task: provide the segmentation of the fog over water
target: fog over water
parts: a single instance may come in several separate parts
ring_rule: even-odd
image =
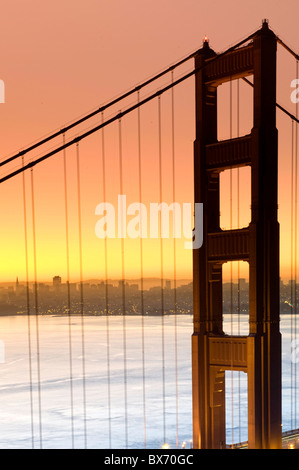
[[[191,353],[192,315],[151,316],[143,318],[139,315],[123,316],[85,316],[82,324],[80,316],[72,316],[70,324],[68,316],[31,316],[28,323],[28,316],[1,316],[1,343],[4,349],[0,366],[0,448],[73,448],[83,448],[86,444],[88,448],[161,448],[165,440],[171,448],[181,447],[184,441],[189,448],[192,437],[192,402]],[[247,440],[247,374],[235,372],[233,382],[228,370],[226,387],[227,443]],[[283,345],[282,368],[283,432],[295,426],[294,412],[297,407],[298,396],[295,381],[296,363],[291,361],[291,340],[294,336],[290,315],[283,315],[281,321]],[[247,331],[247,316],[241,316],[240,329],[244,335]],[[226,328],[230,328],[230,316],[225,316]]]

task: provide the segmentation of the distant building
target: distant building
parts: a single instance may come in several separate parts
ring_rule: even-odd
[[[240,290],[243,290],[248,289],[249,285],[246,280],[245,278],[240,278],[239,281]]]
[[[53,279],[53,285],[55,288],[59,288],[61,285],[61,277],[59,276],[54,276]]]
[[[138,292],[139,288],[139,285],[137,284],[130,284],[129,286],[131,294],[132,293],[134,293]]]

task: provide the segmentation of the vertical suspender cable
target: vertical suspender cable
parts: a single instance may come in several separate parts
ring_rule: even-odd
[[[127,402],[127,354],[126,347],[127,349],[126,340],[126,307],[125,284],[125,268],[124,247],[124,243],[125,231],[126,229],[123,225],[124,220],[124,215],[125,214],[121,213],[121,248],[122,270],[122,293],[123,325],[123,338],[124,360],[124,389],[125,411],[125,437],[126,449],[128,446],[128,425]],[[119,157],[120,179],[120,194],[123,195],[123,172],[122,149],[122,122],[120,117],[119,122]],[[121,207],[121,211],[123,211],[123,207]]]
[[[83,282],[83,273],[82,250],[82,231],[81,208],[81,194],[80,171],[80,161],[79,142],[77,142],[76,145],[77,177],[77,185],[78,207],[78,225],[79,247],[79,254],[80,290],[80,305],[81,327],[81,336],[82,358],[82,370],[83,392],[83,403],[84,425],[84,445],[87,449],[87,434],[86,411],[86,395],[85,372],[85,344],[84,321],[84,305]]]
[[[28,343],[29,365],[29,369],[30,391],[30,399],[31,421],[31,432],[32,448],[34,448],[34,431],[33,408],[33,398],[32,375],[32,361],[31,338],[30,310],[29,285],[29,277],[28,254],[28,238],[27,221],[26,198],[25,176],[25,172],[22,173],[23,193],[23,200],[24,222],[24,230],[25,252],[26,278],[26,302],[27,310],[28,332]],[[24,166],[24,157],[22,157],[22,166]]]
[[[37,275],[37,270],[36,249],[36,240],[35,219],[35,211],[34,190],[34,186],[33,167],[31,170],[31,184],[32,206],[32,214],[33,236],[33,243],[34,265],[34,292],[35,312],[37,316],[38,314],[38,296]],[[37,319],[38,321],[38,316]]]
[[[70,291],[70,273],[69,250],[69,236],[68,213],[68,209],[67,186],[67,174],[66,155],[66,151],[64,148],[63,155],[64,183],[65,209],[65,219],[66,241],[66,254],[67,276],[67,301],[68,309],[67,307],[68,315],[68,329],[69,351],[69,358],[70,380],[70,384],[71,418],[71,426],[72,444],[72,448],[74,448],[74,418],[73,395],[73,384],[72,361],[72,341],[71,318],[71,314]],[[63,144],[65,144],[65,134],[63,134]]]
[[[161,257],[160,261],[161,269],[160,278],[161,276],[161,308],[162,342],[162,377],[163,399],[163,438],[165,444],[166,442],[166,424],[165,401],[165,357],[164,334],[164,280],[163,257],[163,240],[162,236],[163,232],[163,220],[162,211],[160,211],[160,253]],[[161,98],[162,97],[158,96],[158,121],[159,143],[159,184],[160,200],[160,204],[162,204],[162,151],[161,118]]]
[[[177,344],[177,278],[176,247],[176,243],[175,232],[176,228],[175,209],[173,212],[173,225],[174,229],[173,238],[173,254],[174,274],[173,272],[174,284],[174,329],[175,339],[174,337],[175,345],[175,372],[176,394],[176,446],[178,449],[178,366],[177,361],[178,357]],[[175,205],[176,199],[175,162],[175,130],[174,107],[174,86],[171,89],[171,106],[172,128],[172,165],[173,173],[172,177],[173,191],[173,202]],[[172,70],[171,76],[172,84],[174,79],[174,73]]]
[[[71,312],[70,291],[70,273],[69,250],[69,238],[68,215],[68,209],[67,186],[67,175],[66,154],[66,150],[64,147],[63,153],[63,157],[64,179],[64,185],[65,207],[65,217],[66,239],[66,254],[67,276],[67,296],[68,310],[69,316]],[[65,145],[65,132],[63,135],[63,145]]]
[[[296,112],[295,135],[295,294],[294,292],[295,300],[295,340],[296,342],[297,330],[297,272],[297,200],[298,178],[298,126],[297,122],[298,116],[298,104],[296,101]],[[296,430],[297,424],[297,377],[296,379],[297,371],[297,366],[296,361],[294,366],[295,372],[295,411],[294,409],[295,417],[295,421],[294,425]],[[296,79],[298,82],[298,60],[296,60]]]
[[[237,263],[237,275],[238,279],[237,294],[237,304],[238,326],[238,334],[240,337],[240,316],[241,312],[240,303],[240,260]],[[238,166],[237,171],[237,228],[240,228],[240,172]],[[239,370],[238,375],[238,397],[239,407],[238,411],[239,415],[239,442],[241,442],[241,382],[241,374]],[[240,135],[240,86],[239,88],[240,82],[238,78],[237,83],[237,137],[241,136]]]
[[[294,122],[292,119],[291,136],[291,277],[291,296],[290,294],[291,300],[291,346],[292,348],[293,334],[293,328],[294,306],[294,246]],[[291,392],[290,390],[291,396],[291,429],[293,429],[293,374],[294,376],[293,369],[293,362],[291,359]]]
[[[37,359],[37,365],[38,387],[38,391],[39,413],[39,421],[40,443],[40,448],[42,448],[42,417],[41,412],[42,408],[41,403],[41,389],[40,366],[40,355],[39,332],[39,322],[38,303],[37,280],[37,271],[36,248],[36,237],[35,214],[35,210],[34,187],[34,182],[33,167],[31,170],[31,178],[32,214],[33,241],[34,270],[34,286],[35,308],[36,330]]]
[[[107,376],[108,398],[108,417],[109,439],[109,449],[112,446],[111,441],[111,398],[110,359],[110,330],[109,313],[108,280],[108,258],[107,235],[104,240],[105,258],[105,297],[106,325],[106,332],[107,354]],[[104,126],[102,129],[102,169],[103,177],[102,175],[103,187],[103,199],[104,205],[106,202],[106,166],[105,149],[105,145]],[[102,124],[104,121],[104,114],[102,111]]]
[[[142,351],[142,367],[143,389],[143,421],[144,443],[144,448],[146,448],[146,407],[145,384],[145,347],[144,324],[144,277],[143,254],[143,234],[142,217],[140,217],[140,278],[141,300],[141,316]],[[140,111],[140,107],[138,107],[137,113],[138,127],[138,159],[139,181],[139,201],[142,205],[142,172],[141,149],[141,128]],[[137,100],[139,104],[140,98],[140,93],[138,90],[137,95]]]
[[[232,449],[234,445],[234,420],[233,397],[233,342],[231,342],[231,408],[232,430]],[[230,306],[231,328],[231,337],[233,334],[233,266],[231,261],[230,266]],[[233,212],[232,207],[232,169],[230,169],[230,229],[232,229]],[[230,139],[232,139],[232,80],[230,80]]]

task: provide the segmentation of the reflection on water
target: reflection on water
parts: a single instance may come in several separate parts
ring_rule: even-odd
[[[68,317],[37,317],[31,316],[29,328],[27,317],[1,317],[1,337],[5,345],[5,363],[1,364],[0,405],[0,447],[32,447],[31,412],[31,394],[33,413],[34,447],[40,447],[40,423],[43,448],[72,447],[72,423],[74,431],[74,444],[76,448],[84,446],[84,426],[86,422],[87,446],[93,448],[109,448],[111,436],[111,448],[126,447],[126,427],[128,446],[132,448],[145,447],[162,447],[165,424],[167,441],[175,448],[177,425],[180,443],[192,438],[191,425],[191,366],[190,362],[192,317],[188,316],[177,316],[177,329],[174,316],[160,317],[146,317],[142,326],[142,316],[110,317],[108,323],[106,317],[85,317],[83,329],[80,317],[72,317],[70,331]],[[38,385],[38,369],[40,369],[40,391]],[[32,395],[30,376],[30,361],[32,377]],[[176,409],[176,389],[178,398],[178,409]],[[29,351],[29,337],[31,348],[31,362]],[[73,400],[73,413],[71,409],[71,395]],[[39,344],[39,356],[37,346],[37,339]]]
[[[0,362],[1,375],[0,388],[0,448],[37,448],[42,444],[43,448],[72,448],[72,429],[75,448],[83,448],[85,436],[88,448],[126,448],[161,448],[165,439],[172,449],[192,439],[191,352],[192,315],[178,315],[175,323],[175,316],[143,318],[137,315],[125,317],[85,317],[83,325],[80,317],[72,317],[70,325],[68,317],[48,316],[31,317],[29,322],[26,316],[1,317],[1,340],[4,346],[4,362]],[[237,375],[232,383],[228,374],[226,390],[227,406],[227,442],[247,439],[247,391],[246,374]],[[297,365],[291,363],[291,317],[285,314],[281,321],[283,344],[282,368],[283,372],[283,430],[291,429],[295,419],[290,415],[294,410],[297,397],[294,380],[291,375]],[[241,333],[247,330],[247,321],[241,319]],[[230,316],[226,316],[225,322],[230,322]]]

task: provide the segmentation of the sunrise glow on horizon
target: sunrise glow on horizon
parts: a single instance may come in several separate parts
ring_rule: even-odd
[[[127,34],[126,41],[132,46],[129,59],[132,70],[125,70],[125,61],[110,54],[114,43],[104,44],[98,37],[88,55],[84,54],[91,35],[82,41],[79,53],[82,63],[77,75],[73,73],[76,59],[67,38],[63,45],[63,51],[59,51],[52,35],[50,40],[42,34],[44,55],[39,55],[41,64],[32,64],[41,46],[33,43],[34,35],[44,27],[48,30],[59,4],[54,3],[49,9],[49,17],[26,35],[27,58],[31,57],[32,69],[27,77],[17,80],[22,64],[19,55],[13,68],[6,51],[1,53],[3,77],[5,84],[5,103],[1,104],[3,137],[1,144],[1,159],[35,140],[103,103],[140,82],[177,59],[202,46],[202,37],[209,37],[210,46],[217,52],[220,44],[232,42],[238,35],[237,31],[228,32],[226,27],[218,28],[210,21],[203,22],[190,37],[187,26],[181,34],[186,40],[177,42],[169,60],[165,61],[167,47],[159,53],[161,37],[150,46],[154,56],[135,64],[136,57],[140,57],[144,47],[144,40],[139,46],[134,38]],[[40,282],[49,281],[57,274],[66,280],[66,236],[63,167],[63,152],[34,168],[34,192],[35,200],[37,277]],[[98,218],[95,213],[96,206],[103,202],[102,135],[100,131],[80,143],[82,226],[82,262],[84,279],[103,279],[105,275],[105,242],[96,238],[95,227]],[[24,217],[22,179],[21,175],[0,185],[1,210],[1,259],[0,282],[14,282],[17,277],[23,283],[26,278],[26,268],[24,242]],[[175,201],[180,204],[193,202],[194,83],[194,77],[176,87],[174,92],[175,114],[175,139],[174,143],[175,163]],[[281,234],[281,279],[290,280],[290,167],[291,163],[290,122],[277,110],[277,125],[279,132],[279,218]],[[159,136],[157,99],[141,108],[142,202],[148,207],[151,202],[160,202],[159,184]],[[128,204],[139,200],[137,117],[136,111],[121,120],[122,132],[123,192],[127,197]],[[75,148],[66,150],[67,171],[70,279],[79,280],[77,170]],[[171,92],[161,95],[162,142],[162,200],[169,204],[173,202],[172,163]],[[106,201],[116,205],[116,198],[120,194],[119,155],[119,128],[116,122],[105,129]],[[284,51],[278,50],[278,101],[291,112],[295,112],[295,105],[290,101],[291,85],[295,71]],[[159,240],[146,239],[143,243],[144,277],[161,277],[161,245]],[[140,239],[131,240],[127,237],[124,243],[124,270],[126,278],[135,279],[140,276]],[[181,279],[192,279],[192,253],[184,248],[184,238],[176,240],[176,276]],[[25,179],[26,189],[26,212],[28,227],[29,278],[32,283],[34,272],[31,194],[31,173],[27,170]],[[121,240],[109,239],[107,245],[108,278],[117,279],[122,277],[121,258]],[[245,227],[250,221],[250,174],[242,169],[240,193],[240,224]],[[239,87],[245,99],[240,114],[240,136],[250,132],[252,121],[252,90],[243,82]],[[225,84],[219,88],[219,139],[229,138],[228,107],[228,90]],[[171,237],[163,240],[163,276],[171,280],[174,275],[174,242]],[[228,172],[221,174],[221,223],[225,229],[229,228]],[[42,66],[48,57],[57,58],[63,79],[53,70],[49,77],[44,74]],[[242,26],[242,36],[254,29],[257,22],[250,16]],[[193,68],[193,60],[174,73],[174,79]],[[233,92],[233,131],[236,136],[236,88]],[[236,186],[234,186],[233,221],[235,226],[237,219]],[[159,82],[150,92],[171,81],[170,75]],[[124,108],[136,102],[137,95],[124,102]],[[115,76],[120,67],[125,74],[123,81]],[[119,11],[114,21],[123,27]],[[94,56],[96,50],[100,59],[100,64],[96,64]],[[11,40],[10,50],[16,54],[16,47]],[[60,34],[63,30],[63,21],[58,21]],[[85,32],[90,24],[83,18]],[[9,171],[22,163],[8,165]],[[288,34],[282,24],[281,33]],[[75,8],[72,14],[79,21]],[[93,123],[101,121],[99,115]],[[35,153],[40,155],[46,148]],[[105,5],[106,11],[113,7]],[[58,138],[54,144],[61,144]]]

